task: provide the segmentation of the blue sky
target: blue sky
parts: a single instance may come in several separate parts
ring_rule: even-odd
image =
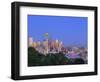
[[[28,37],[32,37],[33,39],[34,40],[39,41],[43,41],[45,39],[44,35],[45,33],[49,33],[49,36],[54,40],[58,39],[58,40],[63,42],[65,44],[63,45],[70,46],[85,46],[86,48],[87,44],[87,35],[88,29],[87,31],[88,27],[87,28],[88,24],[88,18],[86,17],[78,17],[62,16],[54,16],[38,15],[28,15]]]

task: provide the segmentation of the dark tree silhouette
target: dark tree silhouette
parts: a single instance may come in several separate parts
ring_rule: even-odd
[[[40,53],[33,48],[34,47],[29,47],[28,50],[28,66],[41,66],[54,65],[63,65],[76,64],[84,64],[84,60],[79,58],[74,59],[70,59],[66,57],[65,56],[63,53],[54,53],[56,54],[50,53],[45,55]]]

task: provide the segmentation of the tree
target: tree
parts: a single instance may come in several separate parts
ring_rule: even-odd
[[[28,50],[28,66],[41,66],[54,65],[62,65],[75,64],[84,64],[84,60],[80,58],[72,59],[70,59],[66,57],[65,56],[63,53],[54,53],[56,54],[50,53],[45,55],[40,53],[32,47],[29,47]]]

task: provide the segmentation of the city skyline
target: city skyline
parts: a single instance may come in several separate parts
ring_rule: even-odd
[[[33,41],[32,37],[29,37],[28,46],[28,55],[29,53],[32,57],[33,59],[34,57],[33,56],[36,54],[36,56],[44,56],[44,58],[47,57],[53,58],[52,57],[52,56],[56,56],[59,57],[59,55],[64,57],[66,60],[68,58],[70,60],[70,64],[73,63],[75,64],[75,62],[78,58],[78,63],[85,64],[86,64],[88,60],[87,59],[87,52],[88,54],[87,48],[83,47],[75,47],[77,46],[71,47],[67,47],[63,44],[64,43],[58,40],[50,40],[48,36],[48,33],[45,34],[46,38],[46,39],[41,42],[39,41]],[[32,58],[31,64],[33,61],[33,60]],[[67,61],[66,64],[69,64],[67,62],[69,61]],[[44,62],[42,61],[41,61],[42,63]],[[49,60],[48,58],[46,59]],[[50,60],[49,63],[51,62]]]
[[[63,45],[70,46],[80,46],[87,47],[87,20],[88,22],[87,17],[75,17],[59,16],[49,16],[33,15],[28,15],[28,37],[32,37],[34,41],[35,40],[40,41],[40,42],[44,40],[45,40],[44,34],[47,33],[48,33],[50,38],[53,40],[59,40],[63,42],[65,44]]]

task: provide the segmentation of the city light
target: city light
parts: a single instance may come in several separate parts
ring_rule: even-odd
[[[81,58],[85,61],[87,62],[87,48],[83,47],[74,47],[76,46],[72,47],[68,47],[64,45],[62,41],[57,40],[59,39],[53,40],[52,40],[48,38],[49,34],[47,33],[45,33],[45,35],[46,39],[40,42],[41,41],[35,41],[31,38],[33,37],[29,37],[29,44],[28,42],[30,48],[31,47],[35,48],[35,50],[42,54],[46,55],[50,53],[55,54],[56,53],[60,53],[65,54],[65,57],[72,58],[72,59],[77,58]]]

